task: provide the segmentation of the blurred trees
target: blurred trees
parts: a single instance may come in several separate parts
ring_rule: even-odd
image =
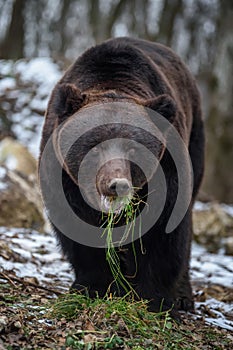
[[[185,61],[197,78],[203,98],[203,107],[207,130],[207,159],[206,174],[203,186],[204,191],[211,196],[225,202],[233,202],[233,182],[232,178],[233,170],[233,121],[232,110],[233,88],[233,1],[228,0],[83,0],[0,0],[0,58],[17,59],[23,57],[48,56],[73,60],[89,46],[102,41],[110,37],[128,35],[158,41],[172,47]]]
[[[12,9],[11,18],[9,22],[7,31],[6,35],[2,39],[0,47],[1,53],[1,58],[16,58],[23,57],[24,51],[24,19],[25,21],[24,14],[24,0],[19,0],[14,3]],[[2,12],[2,16],[5,14]]]

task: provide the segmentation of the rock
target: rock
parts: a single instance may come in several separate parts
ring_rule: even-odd
[[[213,253],[218,251],[223,245],[223,238],[230,237],[233,235],[233,217],[226,212],[219,204],[215,203],[206,206],[200,210],[196,210],[193,212],[194,234],[194,240],[198,243],[205,246],[209,252]]]
[[[0,143],[0,165],[5,165],[8,169],[20,172],[20,173],[28,176],[32,174],[36,175],[37,168],[37,164],[35,159],[25,147],[17,141],[9,137],[5,137]]]
[[[225,254],[228,255],[232,255],[233,257],[233,237],[227,237],[224,242]]]
[[[45,222],[43,212],[42,202],[38,188],[37,181],[37,163],[35,159],[25,147],[17,141],[9,137],[5,137],[0,143],[0,226],[13,227],[19,227],[35,229],[39,231],[43,231]]]
[[[19,172],[10,170],[3,166],[0,166],[0,226],[13,227],[19,227],[35,229],[43,232],[45,223],[41,198],[38,190],[36,176],[34,175],[26,176]]]

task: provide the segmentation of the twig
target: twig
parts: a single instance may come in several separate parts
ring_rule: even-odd
[[[15,287],[17,286],[15,284],[10,277],[5,275],[3,272],[0,272],[0,276],[4,279],[8,281],[9,281],[9,283]]]
[[[8,281],[15,287],[16,287],[15,283],[13,281],[20,283],[24,285],[26,285],[34,287],[38,289],[44,290],[48,292],[53,293],[57,295],[62,295],[63,293],[56,291],[52,289],[50,289],[46,287],[41,286],[29,281],[25,281],[23,278],[19,278],[14,276],[8,276],[6,275],[2,272],[0,272],[0,278],[2,278]]]

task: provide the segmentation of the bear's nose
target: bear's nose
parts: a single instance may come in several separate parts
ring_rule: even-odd
[[[115,196],[124,196],[129,194],[131,187],[130,183],[129,182],[126,178],[115,178],[111,180],[108,187],[109,191],[109,194]]]

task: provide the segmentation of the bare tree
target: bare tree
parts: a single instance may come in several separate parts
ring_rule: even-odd
[[[12,13],[10,23],[7,31],[5,36],[0,44],[0,58],[13,59],[20,58],[24,56],[24,10],[25,0],[18,0],[14,1]]]
[[[173,0],[175,1],[168,0],[164,0],[163,7],[159,22],[159,31],[157,35],[157,38],[163,43],[169,46],[171,46],[172,42],[175,25],[175,22],[178,16],[182,16],[183,10],[183,0]]]
[[[233,40],[232,35],[233,25],[232,21],[233,15],[233,4],[231,1],[223,0],[219,9],[218,17],[216,23],[216,28],[214,48],[214,56],[210,62],[209,66],[203,70],[200,78],[206,89],[208,104],[206,109],[207,113],[206,127],[207,137],[206,166],[206,174],[204,179],[203,188],[205,191],[221,201],[233,203],[233,183],[232,179],[233,167],[233,137],[233,116],[232,112],[233,90],[233,81],[231,77],[233,76]]]

